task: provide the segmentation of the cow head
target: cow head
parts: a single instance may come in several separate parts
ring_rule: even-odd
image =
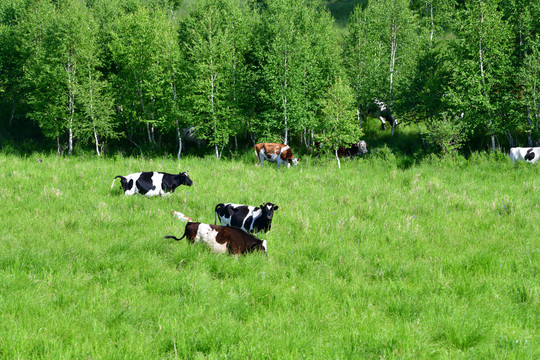
[[[291,163],[295,166],[297,166],[299,162],[300,159],[298,158],[292,158],[288,161]]]
[[[356,144],[357,148],[358,146],[358,151],[356,155],[359,156],[364,154],[368,152],[367,148],[367,144],[363,139]]]
[[[179,184],[181,185],[185,185],[190,186],[194,183],[193,182],[189,177],[186,170],[186,172],[179,173]]]
[[[267,244],[266,240],[261,240],[263,239],[259,240],[254,244],[246,251],[250,252],[257,251],[261,251],[267,254]]]
[[[260,207],[262,211],[263,217],[269,220],[272,220],[274,211],[278,209],[278,206],[272,203],[267,203],[260,206]]]

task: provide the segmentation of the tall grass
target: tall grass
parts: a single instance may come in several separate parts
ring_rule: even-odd
[[[505,358],[538,359],[540,355],[539,261],[540,257],[540,166],[513,165],[507,158],[473,154],[468,160],[461,157],[410,162],[383,150],[356,161],[343,161],[341,171],[334,162],[316,162],[308,157],[299,167],[277,171],[274,165],[256,166],[251,152],[233,160],[187,157],[179,161],[157,158],[112,158],[0,155],[0,219],[0,358],[128,358],[265,358],[292,359],[303,358]],[[171,210],[181,211],[198,221],[214,223],[213,207],[221,201],[257,205],[267,201],[279,204],[270,232],[260,236],[268,240],[268,257],[258,254],[240,257],[217,255],[202,246],[162,239],[164,235],[183,235],[184,224],[170,215]],[[147,170],[174,172],[187,170],[195,184],[164,198],[125,197],[117,185],[110,191],[113,176]]]

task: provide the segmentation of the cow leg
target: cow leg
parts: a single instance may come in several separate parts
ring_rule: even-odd
[[[263,167],[264,161],[264,153],[263,155],[262,150],[259,155],[259,159],[261,163],[261,167]]]
[[[385,130],[386,128],[386,122],[384,117],[383,116],[379,116],[379,121],[380,119],[381,123],[382,130]]]

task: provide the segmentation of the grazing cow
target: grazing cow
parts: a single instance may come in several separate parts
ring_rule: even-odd
[[[380,120],[381,124],[382,130],[386,130],[386,122],[390,123],[392,130],[391,132],[393,136],[394,128],[398,126],[398,122],[396,118],[393,117],[391,111],[384,102],[377,99],[375,99],[371,105],[367,109],[366,114],[367,116]]]
[[[113,180],[111,187],[112,190],[116,178],[121,178],[121,185],[124,191],[125,195],[132,195],[138,193],[150,197],[158,195],[162,196],[169,192],[174,192],[179,185],[184,185],[191,186],[193,183],[187,174],[187,172],[179,173],[178,175],[159,172],[141,172],[123,176],[116,176]]]
[[[285,164],[286,163],[289,168],[291,163],[297,167],[299,160],[298,158],[294,158],[291,150],[289,146],[283,144],[273,143],[259,143],[254,146],[256,156],[261,163],[262,167],[265,159],[266,160],[273,163],[277,163],[277,167],[279,168],[281,164]]]
[[[255,207],[251,206],[234,204],[229,203],[227,204],[220,203],[215,208],[215,225],[217,222],[217,218],[219,217],[221,225],[239,228],[247,232],[258,232],[262,231],[267,232],[271,229],[271,224],[274,212],[279,207],[272,203],[268,203],[264,204],[259,207]]]
[[[175,210],[171,211],[171,213],[172,215],[180,220],[188,222],[193,222],[193,220],[192,218],[185,215],[180,212],[174,211]]]
[[[253,235],[245,232],[240,229],[224,226],[213,225],[209,224],[188,222],[186,225],[184,234],[180,239],[173,236],[167,236],[164,238],[171,238],[178,241],[186,237],[192,243],[202,242],[209,246],[211,250],[217,253],[241,254],[258,250],[266,253],[267,249],[267,245],[266,240],[259,239]]]
[[[510,149],[510,153],[509,155],[512,161],[515,163],[520,160],[525,161],[529,163],[535,163],[539,161],[540,155],[540,147],[529,147],[531,148],[523,147],[516,147]]]
[[[357,143],[350,145],[348,148],[344,147],[340,147],[338,150],[338,156],[342,157],[345,156],[352,158],[356,155],[356,156],[360,156],[368,152],[367,147],[367,143],[363,140],[362,140]]]

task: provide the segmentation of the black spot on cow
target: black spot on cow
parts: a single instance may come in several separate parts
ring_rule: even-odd
[[[535,153],[533,148],[532,148],[528,150],[524,158],[527,161],[532,161],[535,157]]]
[[[151,190],[155,190],[156,188],[152,181],[152,176],[155,174],[152,172],[143,172],[140,176],[136,183],[138,189],[141,194],[145,194],[149,191]]]

